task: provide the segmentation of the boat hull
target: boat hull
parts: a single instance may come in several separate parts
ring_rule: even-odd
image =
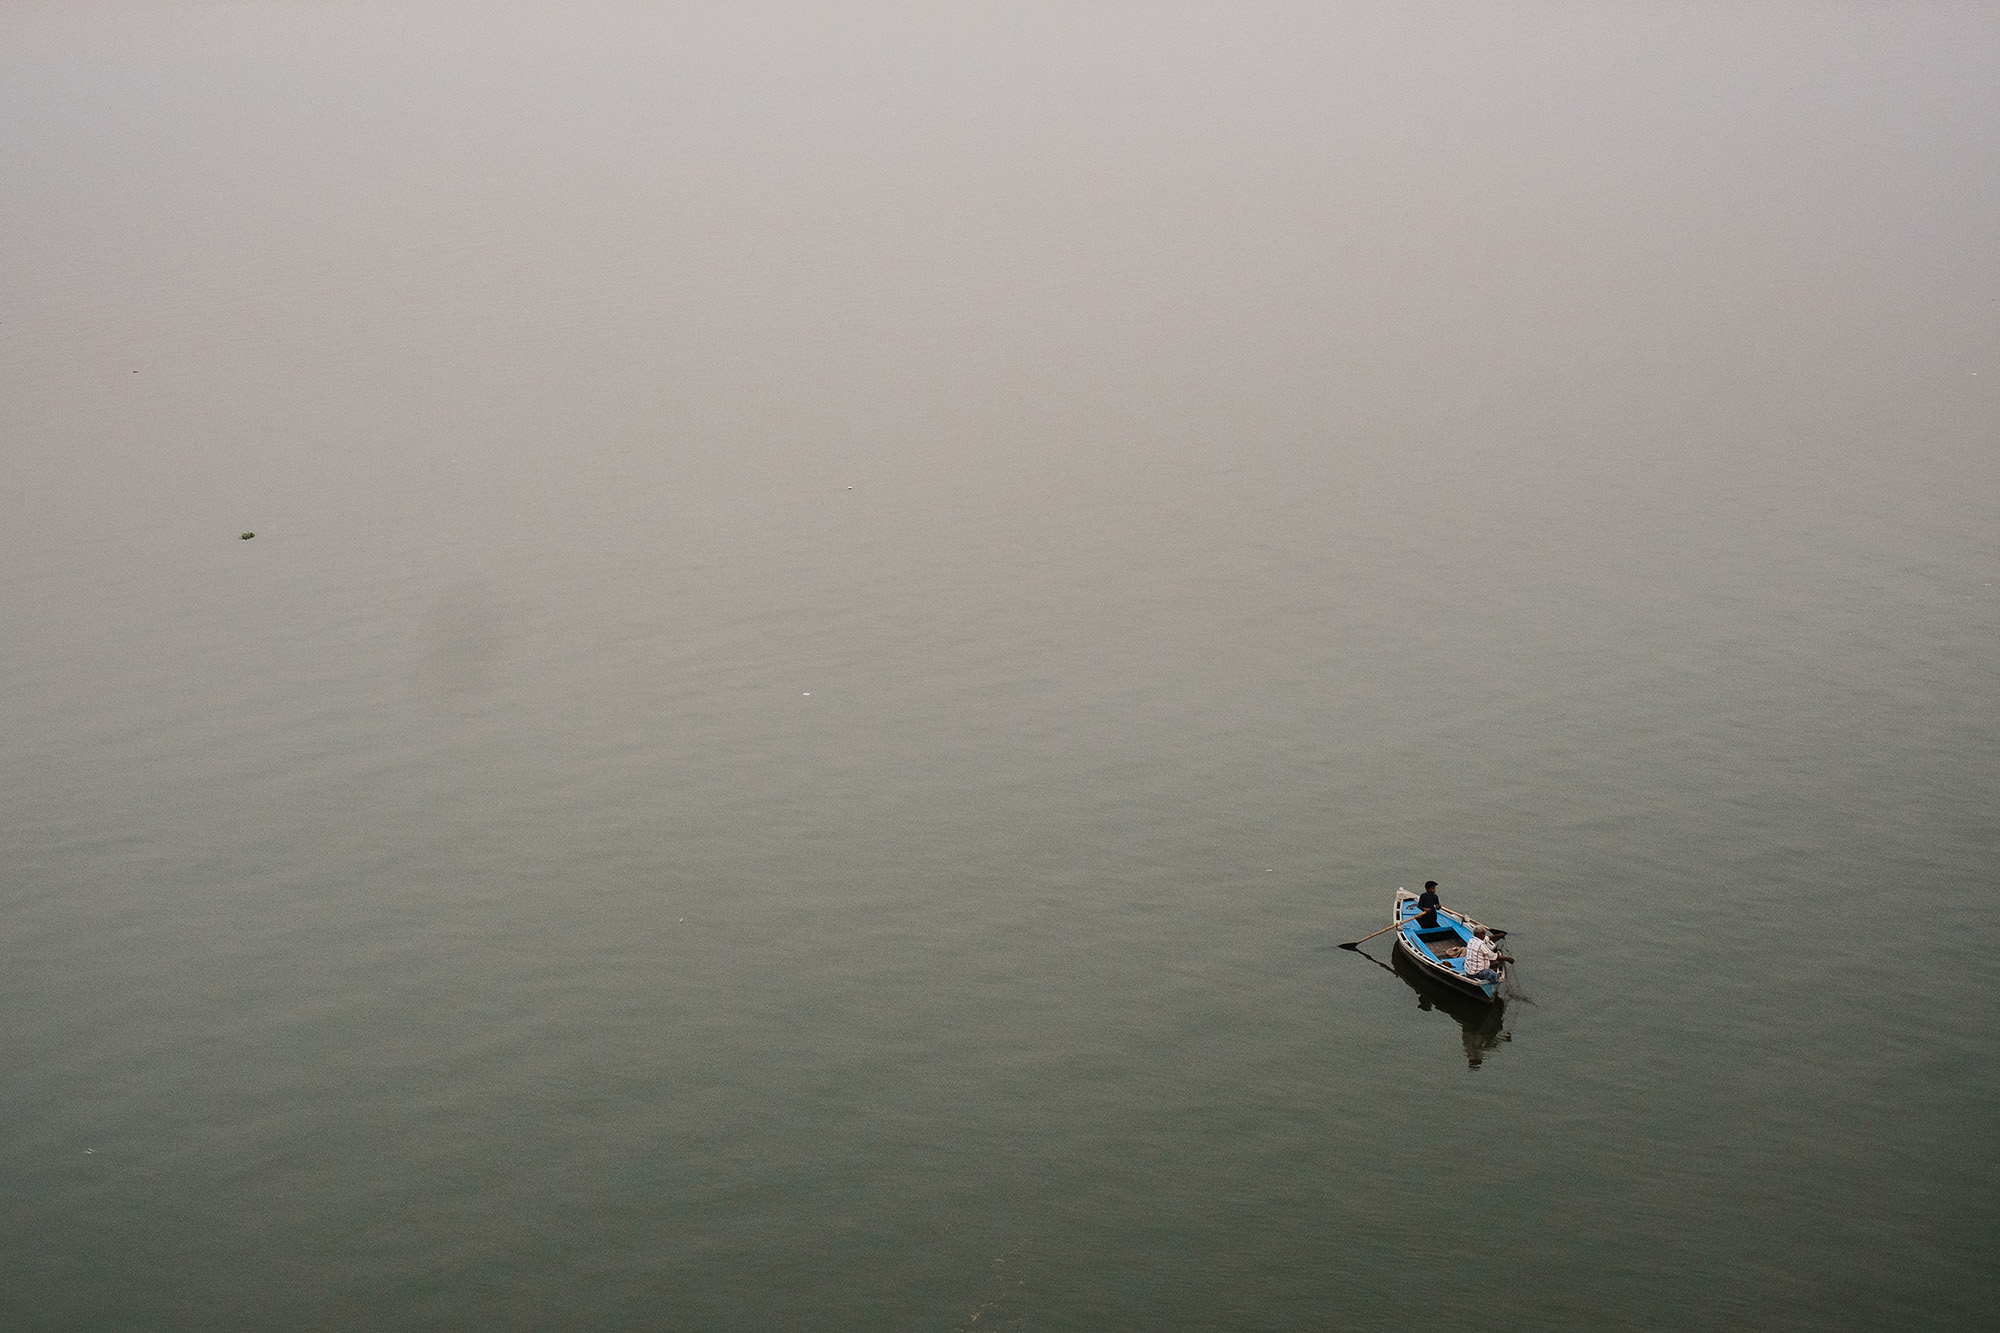
[[[1447,909],[1438,909],[1436,928],[1420,927],[1415,895],[1400,889],[1392,904],[1392,921],[1401,926],[1395,933],[1396,952],[1427,979],[1454,992],[1488,1004],[1499,1003],[1499,982],[1481,982],[1462,973],[1462,949],[1478,922]],[[1495,969],[1504,981],[1505,966]]]

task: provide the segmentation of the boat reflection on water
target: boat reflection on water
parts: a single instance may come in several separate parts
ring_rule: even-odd
[[[1478,1069],[1486,1055],[1512,1039],[1504,1024],[1506,1001],[1501,998],[1490,1003],[1474,999],[1431,980],[1399,950],[1392,950],[1393,971],[1417,994],[1419,1008],[1426,1011],[1441,1010],[1459,1024],[1469,1069]]]
[[[1393,972],[1416,993],[1419,1008],[1425,1011],[1443,1011],[1459,1024],[1469,1069],[1479,1068],[1487,1054],[1512,1038],[1503,1023],[1507,1004],[1505,998],[1487,1003],[1434,982],[1398,950],[1391,950],[1393,965],[1384,963],[1366,951],[1350,945],[1346,946],[1386,971]]]

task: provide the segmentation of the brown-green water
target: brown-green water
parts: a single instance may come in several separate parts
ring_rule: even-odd
[[[2000,876],[2000,14],[1980,8],[1655,6],[684,8],[20,5],[0,14],[0,1317],[6,1329],[1426,1329],[1469,1318],[1496,1328],[1964,1329],[2000,1300],[1993,906]],[[1528,1003],[1478,1033],[1338,943],[1380,926],[1393,888],[1426,880],[1511,935]]]

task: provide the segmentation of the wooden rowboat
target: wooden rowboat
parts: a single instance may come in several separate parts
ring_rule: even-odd
[[[1392,921],[1398,925],[1395,935],[1397,954],[1408,958],[1421,974],[1455,991],[1491,1003],[1498,1002],[1498,984],[1464,976],[1463,953],[1474,929],[1484,924],[1451,909],[1437,908],[1435,928],[1425,928],[1418,923],[1417,895],[1405,889],[1398,889],[1392,905]],[[1504,981],[1506,964],[1495,964],[1496,970]]]

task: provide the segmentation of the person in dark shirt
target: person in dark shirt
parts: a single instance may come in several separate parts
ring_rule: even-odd
[[[1436,912],[1441,903],[1436,881],[1426,881],[1423,892],[1418,898],[1417,903],[1420,913],[1418,924],[1425,929],[1435,929],[1438,924]]]

